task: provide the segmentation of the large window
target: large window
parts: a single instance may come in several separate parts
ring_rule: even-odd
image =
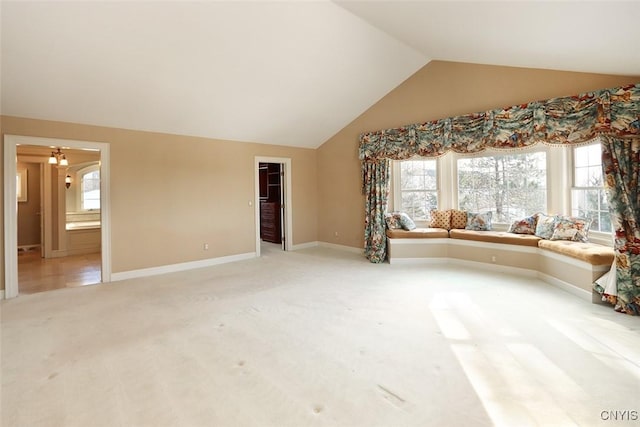
[[[460,209],[472,212],[493,212],[493,222],[500,223],[509,223],[519,218],[539,212],[546,212],[547,190],[547,165],[545,152],[528,152],[508,155],[501,155],[467,158],[460,158],[457,162],[458,188],[458,205]]]
[[[80,175],[80,181],[81,189],[80,198],[82,210],[100,210],[100,171],[98,166],[87,171],[83,171]]]
[[[400,186],[395,186],[395,191],[399,192],[400,197],[396,197],[401,206],[396,205],[395,210],[399,210],[405,212],[411,217],[416,220],[426,220],[430,218],[430,210],[438,208],[437,192],[438,188],[437,181],[437,160],[407,160],[396,163],[396,167],[399,167],[399,174]]]
[[[578,146],[573,149],[573,164],[572,215],[592,219],[591,231],[611,232],[611,225],[606,192],[603,185],[603,178],[601,160],[601,149],[600,142],[585,146]]]

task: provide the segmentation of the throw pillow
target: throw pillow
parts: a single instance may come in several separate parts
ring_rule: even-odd
[[[391,230],[397,229],[401,229],[402,227],[400,224],[399,220],[399,216],[398,216],[393,213],[386,213],[384,217],[387,225],[387,228]]]
[[[554,229],[556,223],[558,219],[558,216],[551,216],[540,213],[537,220],[535,232],[535,235],[543,239],[550,239],[553,234]]]
[[[430,227],[435,228],[440,228],[448,230],[450,229],[450,225],[451,211],[447,210],[448,211],[438,210],[431,210],[431,218]]]
[[[534,235],[535,233],[538,215],[536,214],[531,216],[518,220],[512,223],[508,231],[508,232],[516,234],[527,234]]]
[[[464,229],[479,231],[488,231],[492,229],[492,223],[491,225],[492,217],[492,212],[487,212],[483,213],[467,213],[467,223]]]
[[[467,224],[467,211],[452,209],[448,211],[451,213],[450,226],[451,229],[464,229]]]
[[[410,231],[416,228],[416,226],[413,220],[405,213],[399,213],[399,222],[401,226],[404,230],[406,230]]]
[[[592,220],[578,217],[569,217],[559,216],[554,228],[553,233],[550,240],[566,240],[584,242],[588,242],[588,233]]]

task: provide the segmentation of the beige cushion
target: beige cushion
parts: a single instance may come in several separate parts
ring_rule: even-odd
[[[546,249],[558,253],[572,257],[589,263],[593,265],[611,265],[615,256],[613,248],[592,243],[587,243],[559,240],[540,240],[538,244],[540,248]]]
[[[431,217],[430,228],[437,228],[449,230],[450,228],[450,219],[451,215],[450,211],[436,210],[431,210],[430,215],[431,213]]]
[[[450,229],[464,229],[467,224],[467,211],[451,209],[449,211],[451,215],[450,224]]]
[[[506,232],[492,231],[480,231],[461,229],[452,229],[450,232],[450,237],[457,239],[488,242],[494,243],[511,244],[525,246],[537,247],[540,238],[532,235],[516,234]]]
[[[387,237],[392,238],[448,238],[448,232],[446,229],[438,228],[417,228],[411,231],[400,229],[386,230]]]

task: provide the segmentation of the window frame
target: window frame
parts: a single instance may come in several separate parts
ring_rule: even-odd
[[[435,192],[437,201],[437,209],[440,209],[441,199],[441,187],[440,183],[442,182],[440,171],[440,158],[413,157],[405,160],[394,160],[391,164],[391,176],[392,184],[390,190],[391,193],[389,199],[392,203],[390,205],[391,210],[397,211],[402,209],[402,195],[403,191],[401,187],[402,183],[401,176],[401,163],[411,161],[434,161],[435,163],[436,188],[433,190],[404,190],[407,191],[416,191]],[[426,218],[412,218],[417,225],[423,227],[427,227],[431,220],[430,216]]]
[[[576,150],[583,147],[594,145],[601,145],[599,138],[595,138],[592,142],[571,147],[571,152],[568,172],[570,176],[568,192],[569,194],[569,209],[570,215],[575,216],[574,213],[573,194],[574,190],[596,190],[606,192],[606,188],[604,184],[605,177],[602,175],[602,186],[598,187],[592,187],[576,186]],[[611,245],[613,238],[613,224],[611,232],[596,230],[589,230],[589,240],[595,243],[606,244]],[[600,169],[602,168],[602,164],[600,161]],[[608,200],[608,194],[605,195]]]
[[[78,209],[78,212],[94,212],[99,213],[101,210],[101,208],[95,209],[84,209],[83,186],[84,176],[97,171],[100,176],[99,183],[100,181],[100,194],[101,196],[102,190],[102,186],[101,169],[100,164],[94,164],[81,169],[76,171],[76,175],[78,183],[78,190],[76,193],[76,205]],[[100,205],[102,201],[100,196]]]
[[[551,160],[551,152],[550,147],[540,143],[527,148],[512,150],[504,150],[490,149],[477,153],[470,154],[462,153],[455,153],[452,160],[451,187],[453,206],[457,209],[461,209],[459,205],[458,170],[458,160],[462,159],[500,156],[504,156],[542,152],[545,153],[545,166],[546,170],[545,189],[545,204],[544,213],[548,213],[553,208],[551,184],[553,178],[556,174],[553,168]],[[492,223],[492,228],[497,231],[506,231],[512,222],[496,222],[495,219]]]

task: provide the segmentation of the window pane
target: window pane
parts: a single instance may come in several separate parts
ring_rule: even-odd
[[[510,222],[515,219],[541,211],[546,211],[546,153],[542,152],[468,158],[458,160],[458,205],[460,209],[476,212],[493,211],[494,222],[503,223]]]
[[[603,180],[601,164],[601,147],[600,143],[596,143],[587,146],[583,146],[574,148],[574,187],[572,191],[572,214],[576,216],[592,219],[590,230],[594,231],[611,232],[611,224],[606,191],[603,186]]]
[[[81,190],[82,210],[93,210],[100,209],[100,174],[99,170],[84,173],[81,178],[81,184],[82,192]]]
[[[426,220],[430,218],[430,211],[437,208],[437,164],[436,160],[409,160],[400,162],[400,180],[401,206],[397,209],[407,213],[412,219],[422,220]]]

